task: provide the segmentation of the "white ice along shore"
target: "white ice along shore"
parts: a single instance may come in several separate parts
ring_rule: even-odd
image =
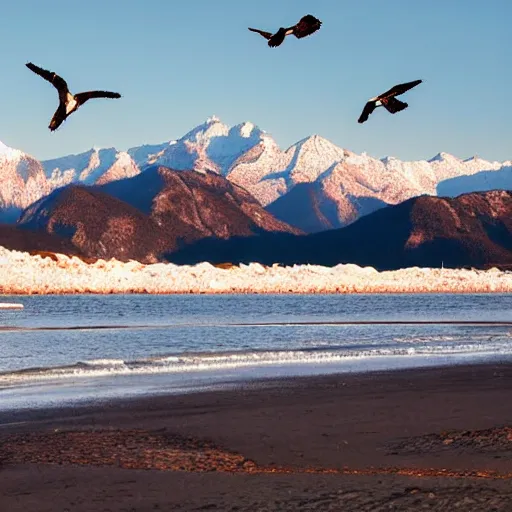
[[[1,303],[0,301],[0,310],[8,310],[6,309],[13,310],[17,310],[25,308],[23,304],[13,303]]]
[[[58,255],[53,259],[0,248],[0,294],[146,293],[157,294],[186,293],[277,293],[468,293],[503,293],[512,292],[512,272],[495,269],[481,270],[412,268],[393,271],[380,272],[370,267],[361,267],[351,264],[341,264],[331,268],[312,265],[297,265],[292,267],[266,266],[256,263],[232,267],[228,269],[218,268],[208,263],[204,263],[193,266],[180,266],[162,263],[146,265],[133,261],[125,263],[114,260],[99,260],[90,265],[75,257]]]

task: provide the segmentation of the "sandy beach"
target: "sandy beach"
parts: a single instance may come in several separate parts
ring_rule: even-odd
[[[512,391],[512,363],[505,363],[261,381],[245,384],[236,388],[183,395],[148,397],[73,408],[0,412],[0,510],[13,511],[141,511],[158,510],[283,511],[366,510],[512,510],[512,409],[509,402]]]

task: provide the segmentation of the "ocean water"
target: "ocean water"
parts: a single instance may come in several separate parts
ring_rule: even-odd
[[[23,302],[24,310],[0,311],[0,410],[26,407],[59,406],[87,400],[101,401],[115,397],[188,391],[237,385],[241,382],[259,378],[393,369],[507,358],[512,354],[512,295],[423,295],[173,295],[97,295],[0,297],[0,302]]]

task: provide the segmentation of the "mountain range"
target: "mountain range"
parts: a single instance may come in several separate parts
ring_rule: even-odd
[[[463,161],[444,152],[427,161],[404,162],[391,157],[377,159],[364,154],[360,155],[339,147],[318,135],[312,135],[283,151],[269,134],[248,121],[230,128],[214,116],[179,139],[159,144],[138,146],[125,151],[114,149],[92,149],[84,153],[41,161],[0,143],[0,221],[14,223],[25,208],[59,188],[71,184],[100,186],[139,175],[152,166],[165,166],[175,170],[212,171],[250,192],[269,212],[282,221],[306,232],[314,232],[345,226],[385,206],[398,204],[410,198],[426,194],[454,197],[463,193],[499,188],[512,190],[512,162],[491,162],[475,157]]]
[[[193,264],[207,260],[215,264],[228,262],[233,264],[257,262],[269,265],[277,263],[284,265],[306,264],[333,266],[342,263],[352,263],[361,266],[370,266],[380,270],[392,270],[408,267],[458,267],[469,266],[479,268],[498,267],[512,270],[512,191],[495,190],[461,195],[456,198],[444,198],[424,196],[409,199],[398,205],[386,207],[365,216],[346,227],[303,236],[294,236],[287,234],[267,234],[256,237],[235,237],[228,240],[204,239],[167,256],[169,261],[180,264]]]
[[[245,190],[214,172],[177,171],[161,166],[153,166],[133,177],[93,186],[72,184],[55,190],[32,205],[23,212],[14,230],[12,226],[4,226],[0,233],[5,238],[0,243],[8,248],[18,248],[24,237],[25,251],[41,250],[39,242],[31,247],[29,240],[34,236],[36,241],[43,235],[50,247],[67,246],[72,248],[72,253],[95,259],[117,259],[121,261],[135,260],[145,263],[154,263],[162,260],[164,254],[178,250],[184,246],[206,237],[225,239],[237,236],[249,236],[267,232],[283,232],[300,235],[300,231],[274,218]]]
[[[0,244],[7,248],[39,253],[56,252],[79,256],[89,261],[115,259],[122,261],[135,260],[145,263],[165,261],[181,264],[194,264],[205,261],[220,264],[260,262],[266,264],[313,264],[332,266],[341,263],[352,263],[384,270],[411,266],[446,267],[466,266],[512,268],[512,192],[500,190],[470,193],[453,198],[442,198],[425,195],[379,209],[345,227],[307,235],[277,219],[244,189],[213,171],[174,170],[161,166],[153,166],[133,177],[93,186],[71,184],[55,190],[25,209],[16,225],[0,225]]]
[[[312,263],[331,266],[340,263],[354,263],[383,270],[414,266],[512,267],[512,162],[488,162],[476,156],[463,161],[444,152],[427,161],[406,162],[390,157],[379,159],[353,153],[315,134],[282,151],[270,135],[248,122],[230,128],[213,116],[178,140],[155,145],[144,145],[124,151],[94,148],[82,154],[41,161],[0,143],[0,246],[32,252],[61,252],[93,261],[99,259],[136,260],[145,263],[167,261],[189,264],[205,261],[217,263],[258,262],[269,264]]]

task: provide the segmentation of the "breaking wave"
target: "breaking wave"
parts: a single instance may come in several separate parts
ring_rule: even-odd
[[[512,355],[512,349],[509,336],[487,339],[487,343],[456,342],[452,344],[434,345],[423,345],[400,347],[400,340],[396,346],[381,348],[360,346],[356,347],[318,347],[296,350],[267,350],[244,352],[218,353],[172,354],[129,361],[118,359],[97,359],[81,361],[71,365],[52,367],[39,367],[0,373],[0,389],[27,384],[36,381],[81,378],[90,378],[123,375],[172,374],[215,371],[248,367],[259,367],[277,365],[311,365],[332,364],[382,358],[408,358],[412,357],[431,358],[442,356],[486,356]],[[409,341],[424,342],[425,338]]]

